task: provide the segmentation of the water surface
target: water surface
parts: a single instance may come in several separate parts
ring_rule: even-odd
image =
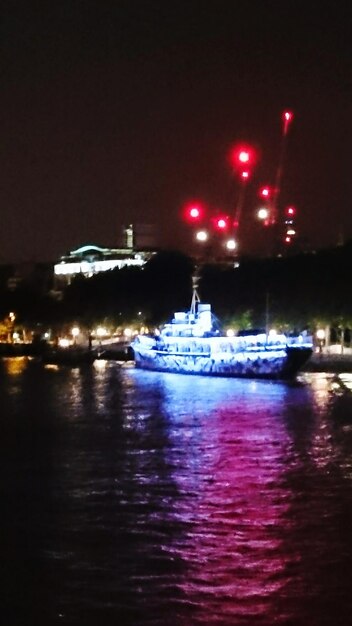
[[[32,359],[3,359],[0,364],[0,470],[1,610],[4,624],[49,624],[162,626],[217,625],[272,625],[312,626],[349,623],[352,609],[350,582],[352,575],[352,401],[349,375],[307,374],[294,383],[226,379],[145,372],[103,361],[79,368],[44,366]]]

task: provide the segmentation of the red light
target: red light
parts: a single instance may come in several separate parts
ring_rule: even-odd
[[[244,171],[242,172],[241,173],[241,177],[243,180],[247,180],[249,178],[250,174],[250,172],[248,171]]]
[[[227,228],[227,222],[225,218],[220,218],[216,220],[216,225],[219,230],[223,230]]]
[[[242,163],[248,163],[250,160],[250,155],[248,151],[247,150],[243,150],[239,153],[238,158],[238,160]]]
[[[295,207],[291,206],[290,206],[286,208],[285,211],[286,216],[291,217],[292,217],[296,214],[296,210]]]
[[[230,156],[230,162],[233,168],[240,172],[242,174],[244,167],[247,173],[249,168],[253,167],[257,159],[257,154],[253,147],[246,144],[238,144],[231,149]],[[249,175],[248,172],[247,179]]]
[[[187,204],[184,210],[184,219],[190,223],[198,223],[203,218],[204,214],[204,209],[202,205],[198,202],[192,202],[188,204]]]
[[[217,230],[222,231],[224,231],[228,229],[229,222],[229,218],[227,216],[219,215],[218,217],[214,218],[213,223],[214,221],[214,226]]]
[[[291,238],[290,236],[286,236],[284,240],[286,244],[290,244],[291,242]]]
[[[284,124],[284,129],[283,127],[284,135],[287,133],[289,125],[292,122],[293,118],[293,114],[291,111],[287,110],[285,111],[284,111],[282,116]]]
[[[268,199],[272,196],[272,188],[271,188],[268,186],[263,186],[265,187],[261,187],[259,191],[259,196],[263,198]]]
[[[192,219],[196,219],[200,217],[200,211],[198,207],[193,207],[189,210],[189,214]]]

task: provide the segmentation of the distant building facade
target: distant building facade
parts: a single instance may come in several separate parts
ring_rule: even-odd
[[[117,268],[130,267],[141,267],[149,260],[154,253],[152,252],[134,252],[128,249],[118,249],[104,248],[94,245],[86,245],[68,253],[60,258],[59,262],[54,265],[54,273],[57,278],[61,277],[69,280],[77,274],[83,275],[85,277],[90,277],[95,274]]]
[[[89,278],[98,273],[118,268],[119,269],[126,267],[141,267],[155,254],[156,250],[145,250],[135,249],[134,240],[134,230],[132,224],[124,229],[125,241],[125,246],[121,248],[114,248],[102,247],[91,244],[82,246],[62,256],[54,266],[54,273],[56,285],[59,283],[64,283],[69,284],[74,276],[79,275]]]

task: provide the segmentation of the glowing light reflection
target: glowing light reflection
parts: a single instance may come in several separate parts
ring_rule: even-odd
[[[17,357],[12,357],[4,358],[3,361],[7,374],[12,376],[16,376],[22,374],[28,365],[28,357],[22,356]]]

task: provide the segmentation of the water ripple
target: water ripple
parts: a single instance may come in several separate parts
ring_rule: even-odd
[[[28,361],[22,368],[2,366],[0,381],[1,421],[1,546],[4,571],[1,580],[4,619],[22,618],[22,623],[51,624],[130,624],[134,626],[247,625],[319,626],[349,623],[352,605],[349,583],[352,572],[352,542],[350,536],[352,517],[352,397],[343,374],[341,385],[329,374],[305,375],[295,384],[166,375],[116,367],[112,362],[96,368],[44,368]]]

